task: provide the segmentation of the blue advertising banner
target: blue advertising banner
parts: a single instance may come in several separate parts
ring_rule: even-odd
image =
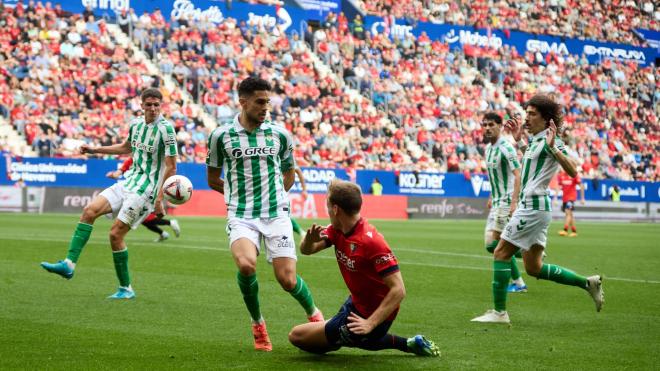
[[[195,19],[205,18],[215,23],[221,23],[225,18],[229,17],[239,20],[262,24],[273,29],[277,26],[279,30],[284,32],[299,31],[300,23],[308,18],[307,11],[301,8],[272,6],[257,4],[250,4],[234,1],[202,0],[169,0],[165,1],[145,0],[58,0],[63,9],[75,13],[82,13],[87,6],[91,7],[95,14],[114,17],[116,13],[126,9],[133,8],[138,16],[142,15],[145,11],[150,13],[158,8],[166,19],[179,19],[185,17],[191,17]],[[323,1],[319,0],[310,2],[319,2],[323,8],[329,7],[328,2],[339,6],[339,1],[327,0]],[[14,5],[17,1],[1,0]],[[27,0],[23,2],[27,4]]]
[[[544,35],[535,35],[517,31],[505,32],[498,30],[477,29],[472,27],[444,24],[436,24],[424,22],[419,22],[414,26],[402,19],[396,19],[394,23],[388,26],[381,17],[367,16],[365,20],[365,26],[373,34],[385,33],[394,38],[401,38],[411,34],[418,36],[425,32],[431,40],[440,40],[449,44],[452,48],[467,45],[497,48],[507,45],[514,47],[522,54],[528,51],[546,54],[550,52],[563,55],[585,55],[591,64],[599,63],[605,59],[612,59],[624,61],[631,61],[645,66],[654,64],[657,53],[656,49],[637,47],[623,44],[607,43],[588,40],[582,40]]]
[[[660,31],[651,30],[645,29],[635,29],[635,32],[640,36],[647,42],[650,47],[658,49],[657,50],[660,54]]]
[[[0,174],[7,174],[0,178],[0,185],[12,185],[21,179],[29,186],[106,188],[116,181],[106,177],[106,173],[117,169],[120,163],[115,160],[43,158],[8,158],[0,163]],[[430,197],[438,197],[487,198],[490,194],[490,185],[486,176],[478,174],[466,178],[462,173],[438,173],[396,172],[368,170],[358,170],[356,176],[356,182],[361,188],[364,194],[370,194],[371,186],[376,178],[382,185],[384,195],[400,195]],[[583,179],[582,183],[585,188],[585,196],[587,200],[609,200],[613,185],[619,186],[621,201],[640,202],[660,202],[660,183],[610,180]],[[302,168],[309,193],[325,193],[329,182],[335,178],[349,180],[346,170],[338,169],[308,168]],[[196,190],[208,190],[205,164],[178,163],[176,172],[189,178]],[[297,193],[302,190],[297,178],[291,192]]]

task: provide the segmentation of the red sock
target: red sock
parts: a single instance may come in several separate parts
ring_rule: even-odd
[[[566,223],[564,226],[564,231],[568,231],[568,226]]]
[[[572,231],[572,232],[576,233],[576,227],[574,226],[571,227]]]

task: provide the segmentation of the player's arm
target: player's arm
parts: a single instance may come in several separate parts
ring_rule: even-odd
[[[521,185],[521,172],[519,168],[517,168],[512,171],[514,178],[514,183],[513,194],[511,200],[511,204],[510,209],[511,215],[515,210],[516,208],[518,203]]]
[[[207,165],[207,183],[210,188],[224,195],[224,180],[220,178],[221,174],[221,168],[212,167]]]
[[[400,304],[404,298],[406,294],[405,288],[401,273],[398,270],[383,277],[384,283],[388,286],[389,290],[378,307],[369,318],[364,319],[353,313],[347,318],[349,319],[348,328],[354,333],[360,335],[368,334],[376,327],[386,320]]]
[[[310,255],[322,250],[332,245],[327,237],[322,235],[323,227],[314,223],[307,231],[306,235],[301,242],[300,247],[301,254],[306,255]]]
[[[559,163],[563,170],[571,177],[577,177],[577,170],[574,163],[570,158],[562,142],[556,143],[556,137],[557,129],[556,125],[552,119],[550,119],[546,135],[546,142],[549,148],[550,152],[553,156]]]
[[[283,179],[283,183],[284,187],[287,192],[291,189],[295,181],[295,170],[292,168],[282,173]]]
[[[164,175],[163,179],[167,179],[172,176],[176,174],[176,162],[177,156],[176,155],[172,156],[165,156],[165,166]],[[159,218],[165,215],[165,210],[163,206],[163,190],[161,186],[156,197],[155,209],[154,211]]]
[[[301,184],[301,194],[304,200],[305,199],[307,198],[307,189],[306,184],[303,173],[301,169],[297,167],[295,167],[295,172]]]
[[[92,146],[85,144],[81,145],[79,149],[81,154],[99,154],[118,155],[131,154],[131,144],[127,139],[125,142],[118,144],[107,146]]]

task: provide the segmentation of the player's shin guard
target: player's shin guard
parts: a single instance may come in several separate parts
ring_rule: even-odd
[[[568,285],[577,286],[586,289],[587,287],[587,280],[585,277],[581,276],[570,270],[556,265],[548,264],[543,264],[541,271],[538,277],[539,279],[550,280],[561,284]]]
[[[303,279],[298,275],[296,275],[296,284],[294,288],[289,292],[301,305],[304,309],[307,315],[310,316],[314,313],[316,307],[312,296],[311,292]]]
[[[237,279],[239,287],[243,296],[243,298],[251,317],[254,322],[261,320],[261,315],[259,302],[258,295],[259,288],[256,273],[252,275],[248,276],[242,276],[239,271],[237,274]]]
[[[113,258],[116,274],[118,278],[121,287],[129,287],[131,282],[128,267],[128,252],[126,247],[122,251],[113,251]]]
[[[499,261],[495,260],[493,264],[493,278],[492,285],[494,305],[494,309],[501,312],[506,310],[506,303],[508,283],[511,277],[511,261]]]
[[[79,222],[75,230],[72,238],[70,244],[67,256],[67,259],[74,263],[77,263],[82,250],[88,241],[90,237],[91,233],[93,229],[93,225]]]

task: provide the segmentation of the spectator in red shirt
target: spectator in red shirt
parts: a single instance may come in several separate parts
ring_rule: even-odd
[[[383,236],[360,215],[362,199],[360,188],[356,184],[334,179],[328,186],[327,207],[331,223],[327,228],[314,224],[308,231],[300,246],[301,253],[307,255],[313,254],[334,245],[338,265],[344,280],[350,292],[350,296],[343,305],[338,314],[328,321],[302,324],[293,328],[289,335],[289,339],[292,344],[303,350],[314,353],[324,353],[337,350],[344,346],[372,350],[395,349],[423,356],[439,356],[440,352],[434,343],[419,335],[407,339],[387,333],[399,311],[399,306],[405,295],[405,290],[397,259],[392,252]]]
[[[585,205],[585,199],[584,188],[581,184],[581,180],[579,176],[571,177],[562,170],[558,175],[558,185],[562,190],[562,201],[563,201],[561,210],[565,213],[565,222],[563,230],[559,231],[559,235],[562,236],[576,237],[577,235],[574,216],[573,214],[574,208],[574,204],[577,199],[577,187],[580,186],[581,200],[581,204]],[[571,229],[570,235],[568,231],[569,226]],[[555,193],[555,198],[557,197],[557,193]]]

